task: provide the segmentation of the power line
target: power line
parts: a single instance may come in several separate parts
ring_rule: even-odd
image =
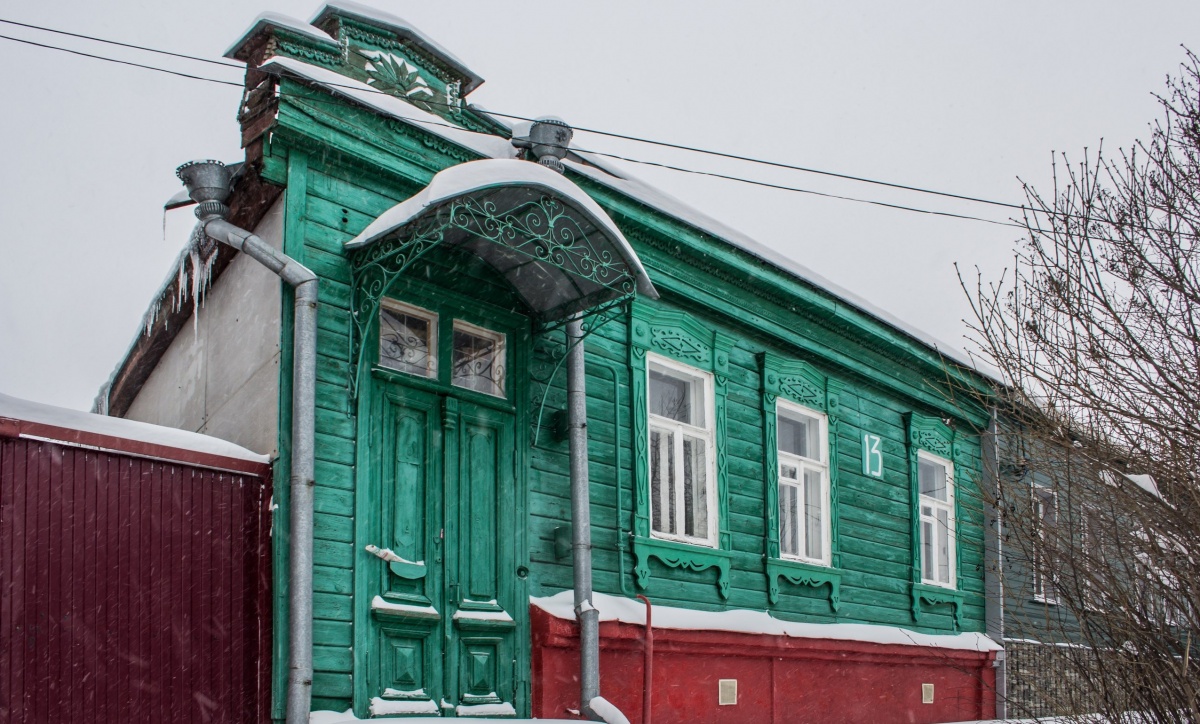
[[[1027,227],[1018,224],[951,212],[933,210],[874,200],[835,194],[741,177],[671,165],[588,149],[573,146],[567,150],[680,172],[738,182],[768,188],[839,200],[847,201],[918,213],[980,222],[1023,229]],[[324,103],[346,107],[348,104],[335,98],[327,100],[280,92],[280,96],[292,96],[297,104],[302,106],[308,103]],[[448,123],[409,117],[401,117],[408,122],[463,131],[461,127]]]
[[[36,42],[0,34],[0,39],[12,41],[46,49],[59,51],[75,55],[158,72],[180,77],[243,88],[243,83],[216,79],[166,69],[84,52]]]
[[[577,149],[583,152],[621,160],[664,168],[680,172],[707,176],[769,188],[872,205],[923,214],[1009,226],[1018,225],[967,215],[926,209],[872,200],[833,194],[717,173],[685,168],[662,163],[647,161],[602,152]],[[45,44],[0,34],[0,38],[52,50],[56,50],[76,55],[164,73],[185,78],[244,88],[242,83],[220,80],[112,58]],[[407,121],[461,130],[458,126],[448,123],[443,123],[409,117],[404,117]],[[391,96],[376,89],[329,83],[323,85]],[[309,101],[318,100],[305,98]]]
[[[575,149],[589,154],[686,173],[740,182],[763,187],[794,192],[828,198],[848,201],[925,214],[982,222],[996,225],[1027,229],[1023,225],[957,213],[925,209],[887,202],[835,194],[723,174],[681,167],[663,163],[637,159],[614,154],[583,149]]]
[[[929,195],[1023,211],[1040,212],[1028,206],[998,201],[981,197],[936,190],[905,184],[793,164],[645,138],[574,125],[575,131],[636,142],[776,168],[823,176]],[[240,64],[177,53],[29,24],[0,19],[0,23],[4,23],[154,53],[228,67],[242,68]],[[537,119],[525,116],[489,110],[484,112],[491,116],[534,123]],[[452,108],[452,104],[427,99],[430,104]],[[370,91],[387,94],[375,88]]]
[[[183,54],[112,40],[30,24],[0,18],[0,23],[61,35],[122,47],[179,58],[239,69],[243,68],[243,64]]]
[[[973,221],[1027,230],[1025,225],[963,214],[926,209],[898,204],[835,194],[684,167],[585,149],[575,149],[585,153],[692,174],[713,177],[763,187],[942,217]],[[756,159],[585,128],[575,128],[575,130],[749,162],[865,182],[884,186],[1017,209],[1024,211],[1069,219],[1082,217],[1075,215],[919,188]],[[179,77],[235,87],[244,90],[244,83],[216,79],[69,49],[0,34],[1,39],[85,57],[168,74]],[[346,89],[395,97],[385,92],[374,88],[333,83],[319,83],[324,87]],[[403,116],[398,116],[404,120],[458,130],[466,130],[456,125]],[[203,60],[199,58],[109,41],[97,40],[188,59]],[[491,115],[533,122],[537,119],[489,111],[482,111]],[[347,104],[334,98],[326,101],[296,95],[306,101],[333,103],[346,106]],[[431,105],[452,106],[434,101],[422,101]],[[1145,227],[1136,227],[1148,233],[1158,231]],[[294,95],[277,91],[280,96]],[[46,29],[68,35],[74,34]],[[15,25],[23,24],[0,20]]]

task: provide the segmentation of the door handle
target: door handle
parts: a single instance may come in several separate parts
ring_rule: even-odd
[[[389,549],[369,544],[364,547],[366,551],[388,563],[389,569],[399,577],[407,579],[417,579],[424,578],[426,574],[426,569],[424,561],[410,561],[399,556]]]

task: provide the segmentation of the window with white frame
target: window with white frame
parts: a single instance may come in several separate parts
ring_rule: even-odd
[[[506,368],[505,364],[506,348],[504,334],[485,329],[456,319],[453,324],[451,385],[500,397],[505,397]]]
[[[1034,545],[1033,566],[1033,595],[1036,600],[1047,603],[1056,603],[1056,598],[1051,571],[1054,561],[1051,553],[1056,543],[1058,516],[1058,505],[1056,492],[1043,486],[1033,485],[1032,490],[1033,513],[1038,535]]]
[[[711,374],[652,355],[648,361],[648,393],[651,512],[653,533],[657,536],[706,545],[714,545],[716,525],[715,486],[713,471],[713,383]]]
[[[1099,514],[1097,510],[1087,505],[1080,505],[1078,513],[1078,521],[1080,545],[1078,555],[1073,557],[1072,564],[1081,583],[1083,604],[1088,610],[1101,610],[1101,588],[1097,584],[1098,571],[1093,568],[1093,562],[1099,554],[1101,544],[1099,538],[1097,524],[1099,520]]]
[[[919,499],[920,511],[920,546],[922,579],[924,583],[955,588],[955,526],[953,465],[948,461],[921,451],[918,456]]]
[[[430,311],[390,299],[384,299],[380,307],[379,358],[380,365],[402,372],[429,378],[437,378],[437,315]]]
[[[824,414],[779,399],[777,403],[777,451],[779,472],[778,481],[780,550],[783,556],[823,565],[830,565],[830,522],[827,420]]]

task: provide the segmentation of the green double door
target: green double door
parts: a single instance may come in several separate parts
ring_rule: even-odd
[[[371,539],[364,546],[370,608],[366,623],[367,688],[371,715],[505,716],[524,710],[524,673],[517,636],[524,635],[528,604],[519,594],[525,573],[517,554],[515,415],[505,399],[489,400],[478,394],[428,380],[412,381],[376,370],[372,387],[370,520],[360,522],[360,540]]]

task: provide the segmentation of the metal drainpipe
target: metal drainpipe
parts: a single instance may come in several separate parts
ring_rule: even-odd
[[[566,330],[568,339],[567,381],[571,492],[575,615],[580,627],[581,648],[580,653],[581,671],[580,675],[581,711],[593,721],[604,721],[592,708],[591,701],[599,695],[599,613],[593,606],[590,508],[588,462],[586,382],[584,335],[581,316],[577,315],[568,321]]]
[[[196,214],[206,236],[243,252],[276,274],[294,289],[292,435],[290,470],[290,495],[288,636],[289,668],[286,710],[287,724],[309,724],[313,671],[313,540],[316,355],[318,280],[315,274],[259,237],[226,221],[229,208],[223,204],[230,194],[230,172],[219,161],[194,161],[177,168],[177,174],[187,187],[191,198],[198,203]]]

